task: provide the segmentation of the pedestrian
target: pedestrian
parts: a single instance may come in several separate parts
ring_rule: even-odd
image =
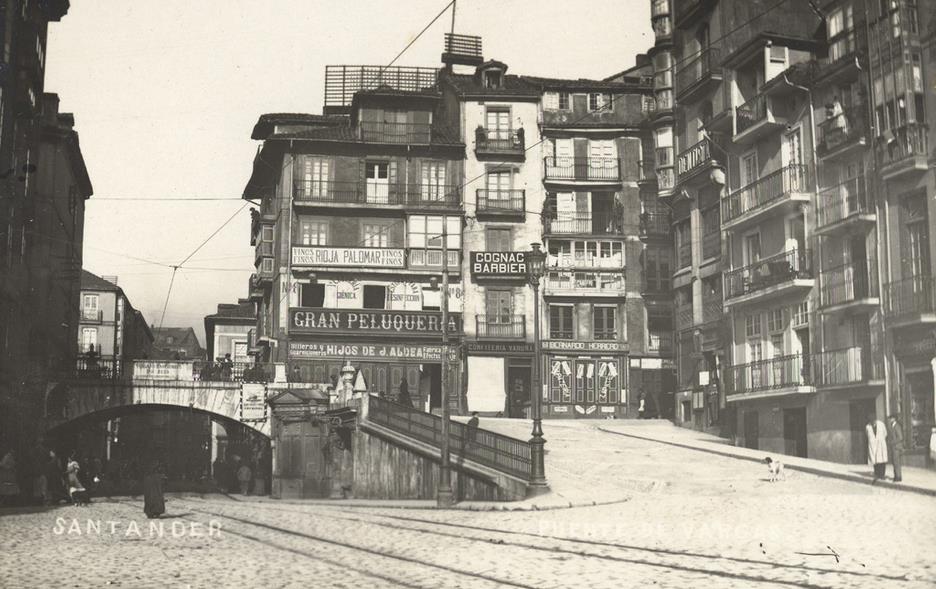
[[[152,519],[157,518],[165,512],[164,487],[163,489],[164,476],[158,462],[154,460],[143,479],[144,507],[144,512],[147,518]]]
[[[479,417],[477,411],[473,411],[466,425],[467,441],[469,445],[475,445],[477,437],[477,432],[479,425]]]
[[[888,419],[887,436],[887,444],[893,468],[894,482],[902,482],[902,455],[904,451],[904,434],[900,423],[896,414],[891,414]]]
[[[411,408],[413,407],[411,398],[409,393],[408,386],[408,382],[406,376],[402,376],[399,386],[399,393],[397,401],[400,405]]]
[[[221,375],[223,381],[230,381],[232,378],[233,368],[233,364],[230,353],[226,353],[221,362]]]
[[[14,504],[20,493],[20,488],[17,481],[17,475],[14,451],[11,449],[5,453],[0,461],[0,506],[9,506]]]
[[[874,473],[874,481],[885,478],[886,472],[886,465],[888,460],[886,439],[887,435],[885,425],[873,414],[869,414],[866,428],[866,432],[868,444],[868,457],[869,463],[873,465]]]
[[[644,419],[646,410],[646,403],[645,394],[642,390],[638,397],[638,419]]]
[[[246,461],[244,462],[237,471],[237,478],[241,493],[244,496],[248,495],[249,487],[252,476],[252,472]]]
[[[302,382],[301,370],[299,365],[295,364],[297,365],[293,365],[291,374],[290,375],[290,382],[294,382],[297,383]]]
[[[82,503],[88,503],[87,492],[79,477],[80,465],[77,459],[76,453],[72,453],[68,461],[66,468],[66,475],[68,494],[73,504],[78,505]]]
[[[45,505],[53,505],[58,503],[65,495],[62,473],[62,467],[59,459],[54,450],[49,450],[47,460],[43,466],[43,470],[46,481],[46,486],[44,500]]]

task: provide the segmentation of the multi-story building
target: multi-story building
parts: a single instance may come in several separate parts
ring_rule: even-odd
[[[691,0],[673,5],[676,165],[676,189],[672,197],[676,261],[673,281],[678,337],[677,351],[683,422],[700,409],[704,425],[717,422],[743,445],[839,461],[864,462],[864,426],[869,414],[898,413],[911,435],[911,455],[925,453],[934,421],[931,359],[936,351],[930,319],[934,306],[927,198],[934,186],[926,112],[925,83],[934,72],[924,42],[935,35],[920,18],[927,8],[922,2],[844,0],[796,5],[787,2],[764,11],[748,2]],[[662,1],[654,15],[671,12]]]
[[[151,358],[165,360],[206,360],[206,351],[201,345],[193,327],[161,327],[151,326],[154,342],[152,346]]]
[[[212,360],[229,354],[236,364],[241,364],[249,362],[249,353],[250,333],[256,326],[256,313],[255,304],[251,302],[243,302],[235,304],[218,304],[217,312],[204,318],[207,352],[207,359]]]
[[[298,366],[302,380],[325,382],[336,378],[346,360],[360,370],[368,389],[396,397],[403,389],[420,409],[441,407],[442,361],[450,362],[450,391],[460,391],[457,353],[444,360],[441,347],[441,269],[447,268],[451,277],[448,331],[456,345],[462,332],[461,308],[462,232],[464,223],[463,172],[465,147],[457,132],[441,122],[437,73],[434,69],[333,66],[326,71],[326,115],[262,115],[252,137],[264,141],[243,197],[262,201],[253,227],[257,272],[251,279],[251,297],[259,304],[257,340],[261,360],[288,362],[291,377]],[[451,396],[453,409],[465,404],[458,394]]]
[[[82,270],[77,342],[78,364],[79,371],[100,368],[116,376],[123,368],[123,361],[149,358],[153,355],[154,335],[140,312],[133,307],[123,290],[118,286],[116,277],[102,278],[86,270]],[[95,353],[90,360],[88,355],[92,346]]]

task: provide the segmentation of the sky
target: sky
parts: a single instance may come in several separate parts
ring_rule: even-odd
[[[324,65],[386,65],[442,10],[448,0],[199,0],[75,0],[63,21],[49,25],[45,91],[60,94],[62,112],[74,112],[83,155],[94,187],[85,215],[84,268],[96,274],[115,276],[129,298],[152,325],[194,327],[204,346],[203,318],[220,304],[246,297],[254,250],[249,244],[249,212],[240,199],[259,143],[250,139],[251,129],[262,112],[322,113]],[[459,0],[456,12],[455,32],[483,36],[484,58],[507,62],[510,73],[575,78],[603,78],[632,66],[636,55],[653,45],[648,0],[625,0],[583,10],[567,0]],[[444,33],[452,27],[449,10],[394,65],[439,67]],[[233,215],[233,219],[180,268],[167,299],[173,265],[178,265]],[[140,198],[186,200],[144,201]]]

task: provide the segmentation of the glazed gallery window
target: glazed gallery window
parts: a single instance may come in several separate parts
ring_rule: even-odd
[[[382,223],[378,224],[370,223],[364,223],[362,227],[363,237],[363,243],[364,247],[377,247],[384,248],[388,247],[389,239],[390,225]]]
[[[422,175],[421,196],[423,201],[444,201],[451,200],[451,196],[446,194],[446,166],[445,162],[424,162],[422,166]]]
[[[408,228],[408,245],[410,249],[409,259],[411,266],[442,266],[442,235],[444,222],[447,232],[448,266],[457,266],[461,247],[461,218],[450,216],[446,217],[440,216],[414,215],[409,217]]]
[[[571,305],[554,305],[549,305],[550,339],[573,339],[574,334],[573,317],[575,308]]]
[[[489,107],[486,111],[486,130],[488,139],[505,140],[509,139],[511,130],[510,108],[501,107]]]
[[[300,239],[301,245],[307,246],[322,245],[327,245],[328,239],[328,223],[324,221],[300,221]]]

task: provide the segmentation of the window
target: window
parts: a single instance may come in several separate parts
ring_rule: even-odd
[[[487,139],[506,140],[510,138],[511,129],[510,108],[492,108],[487,108],[486,115]]]
[[[329,162],[327,159],[307,156],[300,156],[301,158],[298,164],[298,168],[301,173],[301,179],[298,191],[301,197],[310,198],[323,198],[328,196]]]
[[[388,224],[380,223],[363,223],[363,245],[366,247],[375,247],[384,248],[388,247],[390,227]]]
[[[499,289],[492,289],[488,288],[485,292],[485,301],[486,323],[491,324],[510,324],[512,321],[513,309],[513,294],[511,290]]]
[[[669,251],[661,248],[652,248],[648,247],[645,254],[644,276],[647,292],[665,292],[669,290],[672,274]]]
[[[603,110],[611,112],[612,108],[612,99],[610,94],[606,93],[588,93],[588,111],[593,112]]]
[[[831,12],[828,19],[828,37],[832,42],[830,47],[829,56],[831,61],[835,61],[854,51],[854,38],[852,32],[854,28],[853,15],[853,7],[849,5],[838,8]]]
[[[747,338],[759,338],[762,332],[761,317],[760,313],[745,315],[745,334]]]
[[[490,227],[485,230],[486,238],[486,251],[495,252],[508,252],[513,251],[513,247],[512,232],[510,228],[498,228]]]
[[[687,219],[676,224],[675,229],[677,252],[677,268],[681,269],[690,266],[692,262],[691,247],[691,232],[690,221]]]
[[[500,169],[487,172],[485,180],[486,182],[487,196],[488,200],[508,199],[512,181],[512,170],[506,170]]]
[[[555,339],[573,339],[574,333],[573,321],[574,309],[572,305],[557,305],[549,304],[550,332],[550,338]]]
[[[785,315],[784,308],[771,309],[767,314],[767,326],[769,332],[782,332],[785,328]]]
[[[904,226],[901,242],[902,274],[906,278],[928,276],[930,271],[929,238],[927,207],[925,193],[918,193],[903,199],[901,209],[901,215]]]
[[[93,344],[96,349],[98,344],[97,337],[98,332],[97,328],[82,328],[81,333],[81,347],[83,352],[87,352]]]
[[[324,307],[325,293],[325,286],[322,284],[301,284],[300,289],[300,307],[312,307],[319,308]]]
[[[442,232],[444,221],[447,230],[448,266],[457,266],[461,247],[461,217],[453,217],[414,215],[409,217],[408,228],[408,245],[410,249],[410,265],[415,266],[442,266]]]
[[[328,245],[328,223],[324,221],[300,221],[300,237],[301,245],[305,246],[324,245]]]
[[[99,295],[95,294],[85,294],[82,298],[82,319],[87,320],[98,320],[100,311],[99,306]]]
[[[446,183],[446,166],[444,162],[424,162],[422,166],[422,179],[421,196],[423,201],[442,201],[447,200],[445,181]]]
[[[490,70],[484,72],[484,86],[487,88],[499,88],[502,84],[502,72],[498,70]]]
[[[549,91],[544,93],[543,106],[545,110],[570,110],[570,96],[568,92]]]
[[[390,171],[391,166],[389,162],[369,162],[365,164],[366,190],[367,202],[385,204],[389,202]]]
[[[794,328],[804,327],[808,325],[808,302],[803,302],[792,307],[791,312],[791,323]]]
[[[570,95],[568,92],[558,92],[558,106],[559,110],[571,110],[571,106]]]
[[[382,285],[363,285],[363,309],[384,309],[386,301],[386,286]]]
[[[595,340],[617,340],[616,310],[616,306],[596,306],[593,307],[593,336]]]

